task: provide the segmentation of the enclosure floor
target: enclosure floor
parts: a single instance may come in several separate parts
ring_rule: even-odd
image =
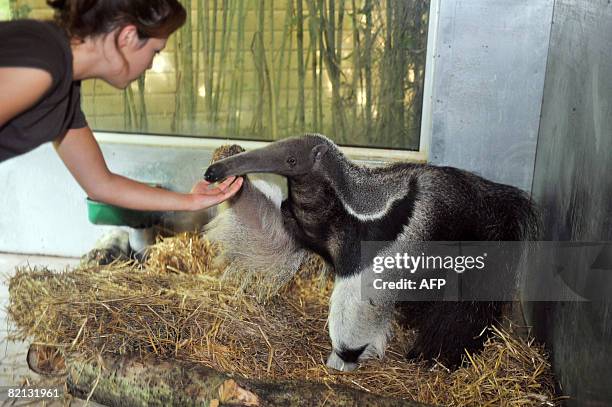
[[[3,400],[1,396],[5,394],[6,388],[17,388],[23,384],[26,378],[32,383],[49,383],[49,380],[44,378],[29,370],[26,360],[27,351],[29,346],[29,342],[15,342],[7,340],[7,335],[13,327],[7,316],[6,310],[9,301],[8,280],[14,273],[16,267],[25,266],[44,266],[52,270],[60,270],[79,264],[79,258],[52,257],[4,253],[0,253],[0,406],[14,406],[37,405],[36,401],[33,405],[31,399],[15,399]],[[85,405],[83,400],[74,400],[70,405],[75,406]],[[50,404],[45,402],[45,406],[64,406],[63,402],[58,401]],[[101,406],[98,404],[90,402],[88,406]]]

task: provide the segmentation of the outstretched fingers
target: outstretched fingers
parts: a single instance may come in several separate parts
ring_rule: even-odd
[[[233,188],[236,188],[236,185],[239,181],[242,186],[242,178],[238,178],[238,180],[236,176],[230,176],[220,183],[218,184],[216,188],[209,189],[208,192],[209,194],[213,195],[221,193],[224,193]],[[237,186],[236,192],[241,187]]]
[[[237,177],[232,176],[221,183],[214,188],[210,189],[207,189],[202,193],[213,199],[215,203],[219,203],[235,195],[239,191],[242,186],[243,182],[243,178],[241,177],[235,178]]]
[[[235,176],[231,176],[226,179],[215,187],[211,188],[211,183],[205,180],[201,180],[197,182],[192,189],[191,192],[196,194],[213,196],[221,194],[232,188],[232,184],[236,178]]]
[[[230,181],[229,178],[221,183],[218,187],[220,194],[226,199],[236,194],[240,189],[243,183],[243,178],[241,177],[236,178],[232,176]]]

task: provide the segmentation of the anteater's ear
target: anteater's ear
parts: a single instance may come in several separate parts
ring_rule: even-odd
[[[312,156],[314,161],[319,161],[328,150],[330,148],[325,144],[319,144],[312,149]]]

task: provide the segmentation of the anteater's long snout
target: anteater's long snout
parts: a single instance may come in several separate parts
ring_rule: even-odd
[[[216,182],[231,176],[242,176],[251,173],[276,173],[282,170],[285,154],[283,145],[278,142],[262,148],[237,154],[220,160],[209,166],[204,175],[205,179],[210,182]]]
[[[204,179],[209,182],[216,182],[226,178],[226,171],[223,165],[218,163],[215,163],[208,167],[204,175]]]
[[[241,153],[239,154],[222,159],[210,165],[207,169],[204,175],[205,180],[209,182],[217,182],[231,176],[241,176],[253,172],[257,172],[256,170],[259,166],[255,165],[256,168],[248,164],[257,164],[253,160],[249,160],[249,157],[253,155],[248,153]],[[247,158],[243,156],[248,154]]]

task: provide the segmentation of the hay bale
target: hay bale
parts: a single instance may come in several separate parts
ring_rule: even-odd
[[[197,274],[206,274],[217,275],[220,270],[217,266],[214,261],[218,255],[220,250],[219,246],[210,242],[201,235],[192,233],[182,233],[172,238],[158,238],[156,244],[147,249],[147,255],[144,267],[149,270],[154,270],[158,272]]]
[[[215,248],[200,236],[185,234],[160,241],[152,251],[145,267],[131,262],[117,263],[101,267],[85,267],[58,273],[43,269],[19,268],[10,282],[9,314],[19,328],[12,336],[20,339],[33,338],[35,343],[57,346],[73,359],[86,360],[102,355],[141,354],[178,359],[250,379],[272,381],[311,380],[330,385],[345,385],[368,392],[445,406],[492,405],[532,406],[557,404],[554,394],[554,381],[545,352],[531,341],[527,342],[500,328],[493,328],[482,353],[466,356],[466,363],[454,373],[439,365],[433,367],[404,359],[412,341],[413,333],[396,327],[384,360],[367,362],[355,372],[343,373],[329,370],[324,362],[331,349],[326,327],[331,280],[322,284],[315,276],[320,270],[320,263],[312,262],[302,268],[292,282],[266,304],[258,303],[252,296],[236,295],[237,286],[220,278],[222,271],[214,266]]]

